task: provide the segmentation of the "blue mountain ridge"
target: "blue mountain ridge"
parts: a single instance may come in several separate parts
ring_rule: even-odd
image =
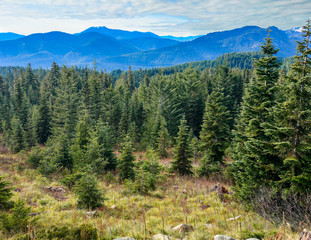
[[[189,62],[214,59],[224,53],[260,51],[260,46],[267,34],[267,30],[256,26],[246,26],[241,28],[226,31],[210,33],[190,41],[182,42],[164,38],[149,32],[133,32],[113,29],[109,29],[105,27],[93,27],[77,34],[70,34],[62,32],[37,33],[15,39],[0,41],[0,65],[5,66],[26,66],[29,62],[34,67],[50,67],[53,61],[61,64],[83,66],[92,66],[95,58],[99,67],[110,71],[116,69],[126,69],[131,65],[133,69],[143,68],[166,67]],[[295,55],[296,49],[296,41],[301,39],[301,33],[294,29],[285,31],[281,30],[276,27],[270,27],[271,31],[270,35],[273,39],[273,44],[280,49],[278,54],[281,58]]]

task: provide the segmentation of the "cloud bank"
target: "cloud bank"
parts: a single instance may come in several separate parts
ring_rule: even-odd
[[[35,32],[45,32],[55,30],[70,32],[79,32],[90,26],[106,26],[110,28],[117,28],[129,30],[151,31],[161,35],[171,34],[180,36],[204,34],[210,32],[231,29],[248,25],[257,25],[263,27],[274,25],[282,29],[287,29],[296,26],[300,26],[304,24],[306,19],[311,17],[311,7],[310,0],[129,0],[119,0],[115,1],[107,0],[90,0],[86,1],[78,0],[2,0],[0,3],[0,32],[12,31],[24,34],[29,34]]]

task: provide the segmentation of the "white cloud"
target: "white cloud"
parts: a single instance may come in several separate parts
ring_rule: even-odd
[[[230,29],[247,25],[258,25],[264,27],[274,25],[284,29],[302,25],[307,18],[311,16],[311,7],[310,0],[173,0],[119,0],[115,1],[107,0],[90,0],[86,1],[80,0],[2,0],[0,3],[0,31],[14,31],[22,33],[43,32],[54,30],[60,30],[70,32],[78,32],[92,25],[105,25],[112,28],[119,28],[131,30],[150,31],[160,34],[173,34],[177,35],[200,34],[204,34],[212,31]]]

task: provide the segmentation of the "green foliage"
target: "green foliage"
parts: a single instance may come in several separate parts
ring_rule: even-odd
[[[26,144],[25,143],[25,132],[23,128],[22,124],[19,118],[15,116],[12,119],[11,123],[12,129],[12,139],[10,145],[13,151],[16,152],[20,152],[21,150],[25,148]]]
[[[226,107],[224,98],[223,89],[216,88],[207,99],[205,113],[204,113],[202,129],[200,133],[200,147],[204,154],[204,157],[202,158],[200,170],[199,169],[200,175],[208,176],[215,171],[219,172],[220,166],[224,163],[223,156],[224,158],[224,153],[228,145],[230,133],[229,126],[229,112]]]
[[[168,153],[167,150],[169,142],[169,135],[168,131],[166,127],[166,123],[164,117],[163,120],[162,120],[158,134],[157,143],[157,151],[159,155],[159,156],[163,158],[168,157]]]
[[[230,157],[235,161],[231,165],[229,171],[231,175],[234,179],[236,184],[236,191],[239,196],[245,200],[249,200],[254,192],[261,186],[266,185],[270,185],[272,181],[277,181],[279,177],[274,174],[280,166],[280,161],[274,149],[271,133],[271,125],[273,125],[273,110],[276,105],[276,98],[279,62],[274,55],[277,53],[272,44],[272,39],[268,36],[262,48],[264,56],[257,60],[255,64],[256,79],[247,87],[242,103],[240,116],[239,116],[234,134],[232,150]]]
[[[50,109],[48,105],[47,93],[43,90],[42,89],[40,99],[40,103],[38,111],[39,119],[38,117],[37,130],[38,142],[42,144],[44,144],[47,140],[51,133],[51,122]]]
[[[25,206],[24,202],[20,200],[19,200],[14,203],[13,209],[12,207],[11,212],[11,214],[8,214],[2,213],[0,217],[1,224],[3,228],[6,232],[26,232],[27,228],[30,223],[30,218],[29,214],[30,212],[30,208]]]
[[[192,174],[192,167],[190,158],[192,155],[190,147],[190,135],[189,135],[187,123],[184,117],[183,117],[180,123],[178,135],[175,140],[176,140],[176,145],[173,152],[174,154],[171,169],[171,171],[176,172],[181,175],[188,175]]]
[[[12,190],[9,186],[10,186],[10,182],[5,179],[5,177],[0,175],[0,211],[6,209],[10,207],[11,205],[10,199],[12,196],[13,195]]]
[[[71,228],[67,226],[52,226],[45,230],[41,229],[38,232],[37,230],[36,239],[53,240],[97,240],[98,238],[98,233],[97,229],[93,226],[89,224],[83,224],[78,227],[75,227]]]
[[[28,155],[27,161],[30,163],[31,167],[36,168],[38,168],[42,162],[44,157],[44,151],[38,146],[34,147],[33,147]]]
[[[273,132],[271,134],[274,140],[274,144],[280,157],[280,163],[276,172],[277,176],[273,185],[273,187],[286,193],[293,192],[297,192],[301,194],[305,194],[310,192],[311,168],[311,141],[310,137],[311,129],[311,51],[310,47],[311,43],[311,20],[308,20],[302,31],[303,40],[298,43],[295,61],[285,81],[285,85],[283,89],[284,97],[275,110],[274,114],[276,121]]]
[[[106,159],[104,158],[102,146],[100,145],[99,140],[98,134],[97,132],[93,130],[90,134],[90,138],[89,142],[86,147],[86,151],[84,155],[84,161],[92,167],[93,171],[97,173],[97,174],[101,174],[105,171],[107,163]]]
[[[65,177],[60,180],[60,182],[66,186],[70,189],[72,189],[82,177],[83,175],[84,174],[80,171],[77,172],[73,174],[66,175]]]
[[[147,194],[151,191],[152,191],[156,190],[157,184],[159,180],[160,176],[160,170],[164,168],[159,164],[158,157],[155,152],[154,150],[149,149],[146,153],[146,160],[142,160],[137,163],[135,176],[135,180],[133,181],[127,181],[125,184],[135,193],[143,194]]]
[[[88,169],[88,170],[84,172],[82,176],[77,182],[75,189],[75,194],[77,195],[78,199],[77,203],[78,207],[78,208],[93,209],[97,208],[101,206],[102,206],[103,200],[104,200],[102,192],[98,189],[98,184],[95,175],[91,173],[90,169]]]
[[[126,179],[130,180],[134,180],[135,176],[135,172],[134,169],[135,165],[134,160],[135,162],[135,157],[133,154],[133,150],[132,143],[128,135],[124,140],[123,144],[122,145],[122,150],[118,165],[119,169],[119,176],[120,180],[124,180]]]
[[[59,86],[54,90],[56,91],[55,102],[53,103],[52,120],[52,133],[54,137],[57,137],[62,134],[68,135],[67,136],[70,141],[73,138],[76,126],[77,118],[78,101],[77,86],[77,82],[75,77],[75,72],[72,67],[69,69],[63,66],[61,76],[59,80]]]
[[[96,127],[96,129],[98,136],[98,141],[102,149],[102,155],[106,162],[105,166],[105,170],[115,170],[117,166],[117,159],[113,151],[113,147],[116,142],[115,141],[115,134],[111,126],[110,127],[108,123],[99,122]]]

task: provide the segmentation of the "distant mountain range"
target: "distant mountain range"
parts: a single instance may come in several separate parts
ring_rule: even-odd
[[[91,66],[96,58],[98,66],[107,70],[122,69],[126,69],[131,65],[133,69],[143,68],[164,67],[188,62],[214,59],[219,56],[225,53],[258,51],[267,33],[265,29],[255,26],[247,26],[242,28],[226,31],[210,33],[206,35],[183,38],[174,37],[170,36],[162,37],[150,32],[127,31],[121,30],[111,29],[104,27],[91,27],[80,33],[74,34],[70,34],[62,32],[54,32],[33,34],[26,36],[13,33],[0,33],[0,66],[24,66],[31,62],[33,67],[50,67],[53,60],[59,64],[86,66]],[[280,49],[279,56],[284,57],[294,56],[296,49],[296,41],[301,39],[300,27],[285,31],[281,30],[276,27],[270,27],[274,45]]]
[[[10,32],[6,32],[8,33],[0,33],[0,41],[13,40],[23,37],[25,36],[23,35],[22,35]]]

